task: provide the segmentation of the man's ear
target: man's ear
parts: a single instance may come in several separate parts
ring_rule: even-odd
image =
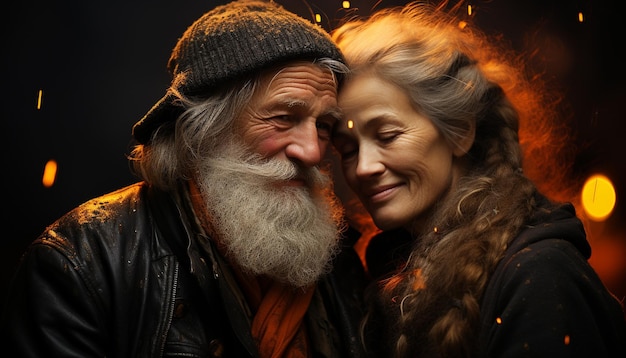
[[[467,131],[465,137],[458,142],[455,148],[453,148],[453,154],[457,157],[461,157],[465,155],[469,151],[472,146],[475,139],[475,134],[476,122],[475,120],[470,122],[470,127]]]

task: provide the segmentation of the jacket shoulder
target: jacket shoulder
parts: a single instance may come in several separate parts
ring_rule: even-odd
[[[147,186],[142,183],[137,183],[89,200],[76,207],[61,217],[49,226],[46,229],[34,243],[53,246],[62,251],[77,251],[65,253],[71,255],[80,254],[81,248],[104,251],[115,250],[123,251],[129,246],[140,245],[140,241],[145,241],[146,234],[150,233],[150,225],[151,217],[146,202],[145,194]]]

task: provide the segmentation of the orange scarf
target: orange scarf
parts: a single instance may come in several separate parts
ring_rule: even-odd
[[[302,322],[311,301],[315,287],[313,286],[303,290],[273,281],[263,285],[263,279],[249,278],[237,273],[238,279],[247,297],[251,308],[256,310],[252,323],[251,333],[259,346],[260,356],[266,358],[279,358],[283,357],[296,358],[303,358],[308,357],[308,343],[305,326]],[[263,286],[267,286],[266,291]]]
[[[295,288],[275,281],[271,281],[260,277],[253,277],[240,272],[236,266],[232,266],[238,281],[251,309],[255,313],[252,321],[251,334],[257,343],[261,358],[305,358],[309,356],[309,346],[305,326],[303,320],[311,301],[315,289],[314,285],[305,289]],[[191,201],[204,230],[216,241],[218,237],[212,227],[209,217],[199,190],[193,181],[189,184]],[[221,245],[217,242],[218,252]]]

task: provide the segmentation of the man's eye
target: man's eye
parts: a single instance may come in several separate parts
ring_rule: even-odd
[[[281,122],[290,122],[291,120],[290,116],[286,115],[279,115],[272,117],[271,120]]]
[[[289,128],[293,126],[293,117],[292,117],[288,115],[277,115],[267,118],[268,123],[269,122],[273,124],[272,125],[278,128],[285,129]]]
[[[325,122],[317,122],[316,125],[317,129],[321,131],[323,131],[329,134],[330,134],[331,131],[333,127],[333,125],[329,123]]]
[[[318,133],[318,135],[322,138],[326,139],[330,139],[334,125],[335,124],[328,121],[318,121],[317,123],[316,121],[316,126]]]

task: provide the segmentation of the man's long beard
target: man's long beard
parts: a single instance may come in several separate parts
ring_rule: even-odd
[[[226,154],[210,160],[206,167],[198,173],[197,180],[220,242],[228,259],[235,263],[245,272],[255,275],[265,275],[276,280],[298,287],[308,286],[331,269],[331,262],[339,247],[339,237],[344,226],[342,206],[332,190],[330,178],[316,169],[300,169],[289,160],[263,160],[243,155],[240,151],[236,154],[232,144]],[[291,178],[304,176],[306,186],[285,186],[284,181]]]

